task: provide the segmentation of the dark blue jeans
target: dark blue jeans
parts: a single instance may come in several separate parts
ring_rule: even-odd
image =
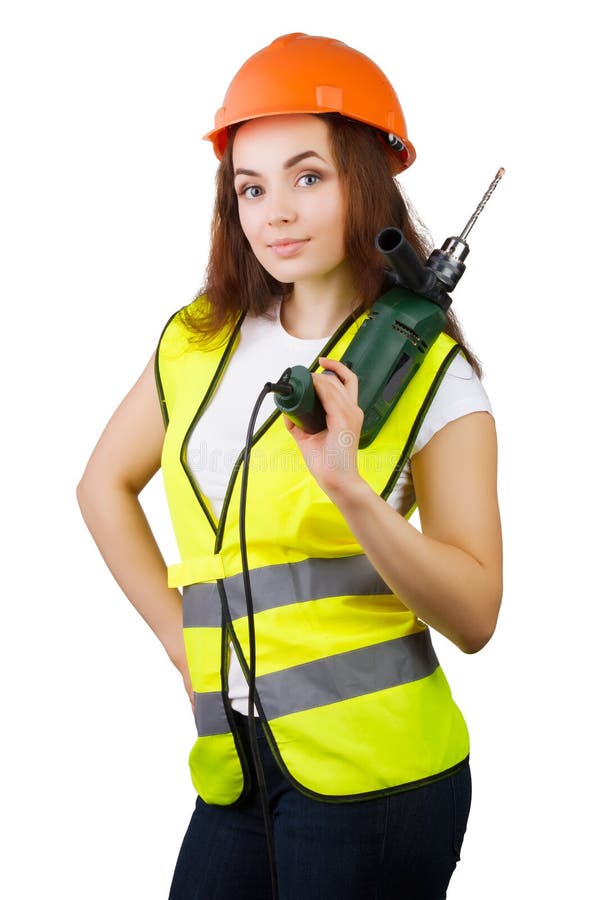
[[[442,900],[459,857],[470,807],[471,785],[469,767],[426,786],[382,798],[339,804],[311,800],[292,787],[280,772],[258,724],[258,738],[272,812],[279,900]],[[208,806],[199,797],[176,863],[169,900],[271,900],[272,894],[266,839],[258,790],[254,784],[251,794],[241,805],[233,807]],[[243,739],[248,746],[246,717],[236,715],[236,720],[244,725]]]

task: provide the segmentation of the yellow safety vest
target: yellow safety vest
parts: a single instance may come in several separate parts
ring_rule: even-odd
[[[463,765],[468,757],[468,731],[432,647],[428,627],[400,602],[370,563],[341,514],[315,481],[277,409],[255,433],[249,472],[246,517],[247,550],[255,614],[257,703],[272,752],[286,776],[303,792],[319,799],[344,801],[412,788],[439,778]],[[198,735],[189,757],[193,785],[204,801],[225,806],[238,800],[247,784],[248,766],[240,746],[227,689],[230,643],[247,675],[248,630],[239,541],[240,470],[243,448],[233,469],[219,521],[193,477],[186,459],[188,438],[212,396],[238,342],[242,319],[207,350],[191,340],[179,312],[166,324],[156,355],[157,385],[167,427],[162,458],[163,479],[182,562],[169,568],[169,586],[183,587],[183,620],[185,645],[195,699],[195,716]],[[429,404],[459,346],[448,335],[440,335],[374,442],[358,452],[359,471],[375,491],[387,499],[405,464]],[[327,343],[321,355],[339,360],[363,321],[366,314],[354,321],[350,316]]]

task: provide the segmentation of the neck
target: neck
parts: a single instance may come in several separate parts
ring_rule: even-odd
[[[281,323],[287,332],[293,336],[303,339],[315,339],[329,337],[359,304],[356,297],[355,287],[346,278],[329,284],[320,279],[318,283],[296,282],[292,294],[282,301],[280,316]]]

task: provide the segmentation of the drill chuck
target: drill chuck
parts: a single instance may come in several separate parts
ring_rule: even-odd
[[[428,259],[427,266],[435,275],[438,280],[443,284],[446,291],[451,292],[457,284],[465,270],[465,260],[469,252],[469,248],[466,242],[457,237],[449,237],[444,242],[441,249],[434,250]]]

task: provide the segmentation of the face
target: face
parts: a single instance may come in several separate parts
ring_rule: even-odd
[[[345,203],[340,180],[331,154],[327,124],[314,115],[285,115],[256,119],[243,124],[234,136],[233,165],[241,226],[257,259],[274,278],[284,283],[348,277],[344,245]]]

